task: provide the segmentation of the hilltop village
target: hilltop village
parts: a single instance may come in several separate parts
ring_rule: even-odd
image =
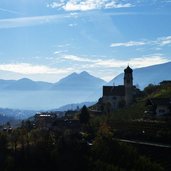
[[[95,105],[88,108],[87,109],[91,117],[101,116],[106,115],[111,115],[112,113],[116,113],[122,110],[128,110],[132,107],[136,105],[139,101],[143,101],[143,107],[138,111],[144,121],[146,119],[150,120],[151,119],[170,118],[171,110],[171,95],[165,96],[153,97],[153,95],[145,95],[148,93],[154,93],[159,89],[166,89],[170,94],[171,86],[171,81],[164,81],[160,83],[161,84],[156,86],[154,85],[150,85],[146,88],[144,92],[138,89],[133,83],[133,71],[128,65],[124,72],[123,85],[114,86],[103,86],[102,92],[102,96]],[[57,127],[74,127],[79,128],[80,124],[79,117],[79,113],[82,111],[78,108],[75,110],[69,110],[64,113],[62,118],[59,112],[49,112],[37,113],[34,118],[35,118],[35,125],[39,127],[50,127],[56,123]],[[124,117],[121,113],[120,117]]]
[[[141,109],[135,109],[139,112],[138,116],[140,115],[142,119],[151,119],[170,118],[171,108],[171,97],[170,93],[171,85],[171,81],[163,81],[158,85],[153,85],[151,84],[142,91],[136,87],[133,83],[133,68],[132,70],[128,65],[124,70],[123,85],[114,86],[106,86],[106,85],[102,87],[102,96],[95,105],[93,105],[88,108],[85,106],[89,114],[89,117],[95,117],[115,114],[121,112],[121,117],[128,117],[123,115],[123,111],[129,111],[132,107],[136,105],[140,102],[142,106],[143,105]],[[36,113],[34,117],[31,117],[31,121],[32,121],[35,127],[51,129],[50,128],[62,129],[64,127],[70,127],[78,129],[80,125],[79,115],[81,111],[78,106],[76,110],[70,110],[63,112],[58,111],[40,112]],[[162,94],[156,96],[155,93],[160,92],[160,88],[163,94],[168,94],[163,96]],[[3,130],[7,130],[7,125]],[[129,112],[128,116],[131,114]],[[134,110],[132,113],[134,114]]]
[[[34,116],[22,121],[16,128],[12,128],[9,121],[0,132],[0,170],[5,171],[16,171],[20,170],[31,171],[39,171],[55,170],[63,171],[67,170],[74,171],[125,171],[168,171],[171,167],[171,161],[170,157],[171,147],[171,81],[166,80],[157,85],[150,84],[142,91],[137,88],[133,83],[133,70],[128,66],[124,71],[123,85],[113,86],[103,86],[102,92],[102,96],[97,103],[89,107],[84,106],[80,109],[73,110],[69,110],[65,112],[54,111],[36,113]]]

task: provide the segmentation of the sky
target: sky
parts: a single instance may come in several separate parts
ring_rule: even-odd
[[[171,0],[83,0],[14,0],[0,0],[0,79],[17,79],[25,77],[35,80],[39,80],[51,82],[56,82],[60,79],[74,72],[78,72],[86,71],[93,75],[109,81],[122,72],[125,67],[129,64],[133,68],[138,68],[167,62],[171,61]]]

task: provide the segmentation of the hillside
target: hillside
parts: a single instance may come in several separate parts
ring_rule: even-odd
[[[171,81],[164,81],[162,82],[158,85],[154,85],[150,84],[149,86],[145,87],[144,92],[146,96],[146,98],[171,98]]]
[[[145,115],[146,117],[145,112],[147,109],[146,103],[149,98],[170,98],[171,100],[171,81],[164,81],[157,85],[152,85],[152,84],[146,87],[145,88],[139,95],[135,100],[133,104],[127,107],[120,108],[112,112],[111,117],[111,121],[127,121],[137,119],[142,119]],[[95,109],[99,107],[100,102],[99,102],[93,106]]]

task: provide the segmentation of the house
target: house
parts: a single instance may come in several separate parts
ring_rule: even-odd
[[[150,98],[152,99],[148,99],[146,103],[147,109],[147,113],[153,114],[159,116],[169,114],[171,114],[171,98]]]
[[[57,117],[57,114],[55,113],[45,112],[41,112],[43,113],[39,113],[35,114],[34,118],[35,116],[35,125],[40,128],[50,128],[52,124]]]
[[[124,77],[123,79],[124,85],[114,86],[103,86],[103,95],[101,99],[100,98],[101,107],[102,111],[106,113],[110,113],[115,110],[119,108],[121,108],[125,106],[128,106],[132,104],[134,100],[134,97],[138,90],[133,84],[133,70],[128,66],[124,71]]]
[[[71,118],[64,116],[61,117],[57,115],[62,112],[38,112],[34,117],[35,126],[40,129],[52,130],[63,131],[65,129],[71,129],[75,131],[78,131],[80,129],[81,125],[79,120],[77,119]]]

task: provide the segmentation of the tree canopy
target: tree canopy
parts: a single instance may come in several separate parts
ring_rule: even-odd
[[[79,113],[79,117],[80,123],[85,124],[87,124],[89,122],[90,116],[88,109],[85,105],[82,107],[80,114]]]

